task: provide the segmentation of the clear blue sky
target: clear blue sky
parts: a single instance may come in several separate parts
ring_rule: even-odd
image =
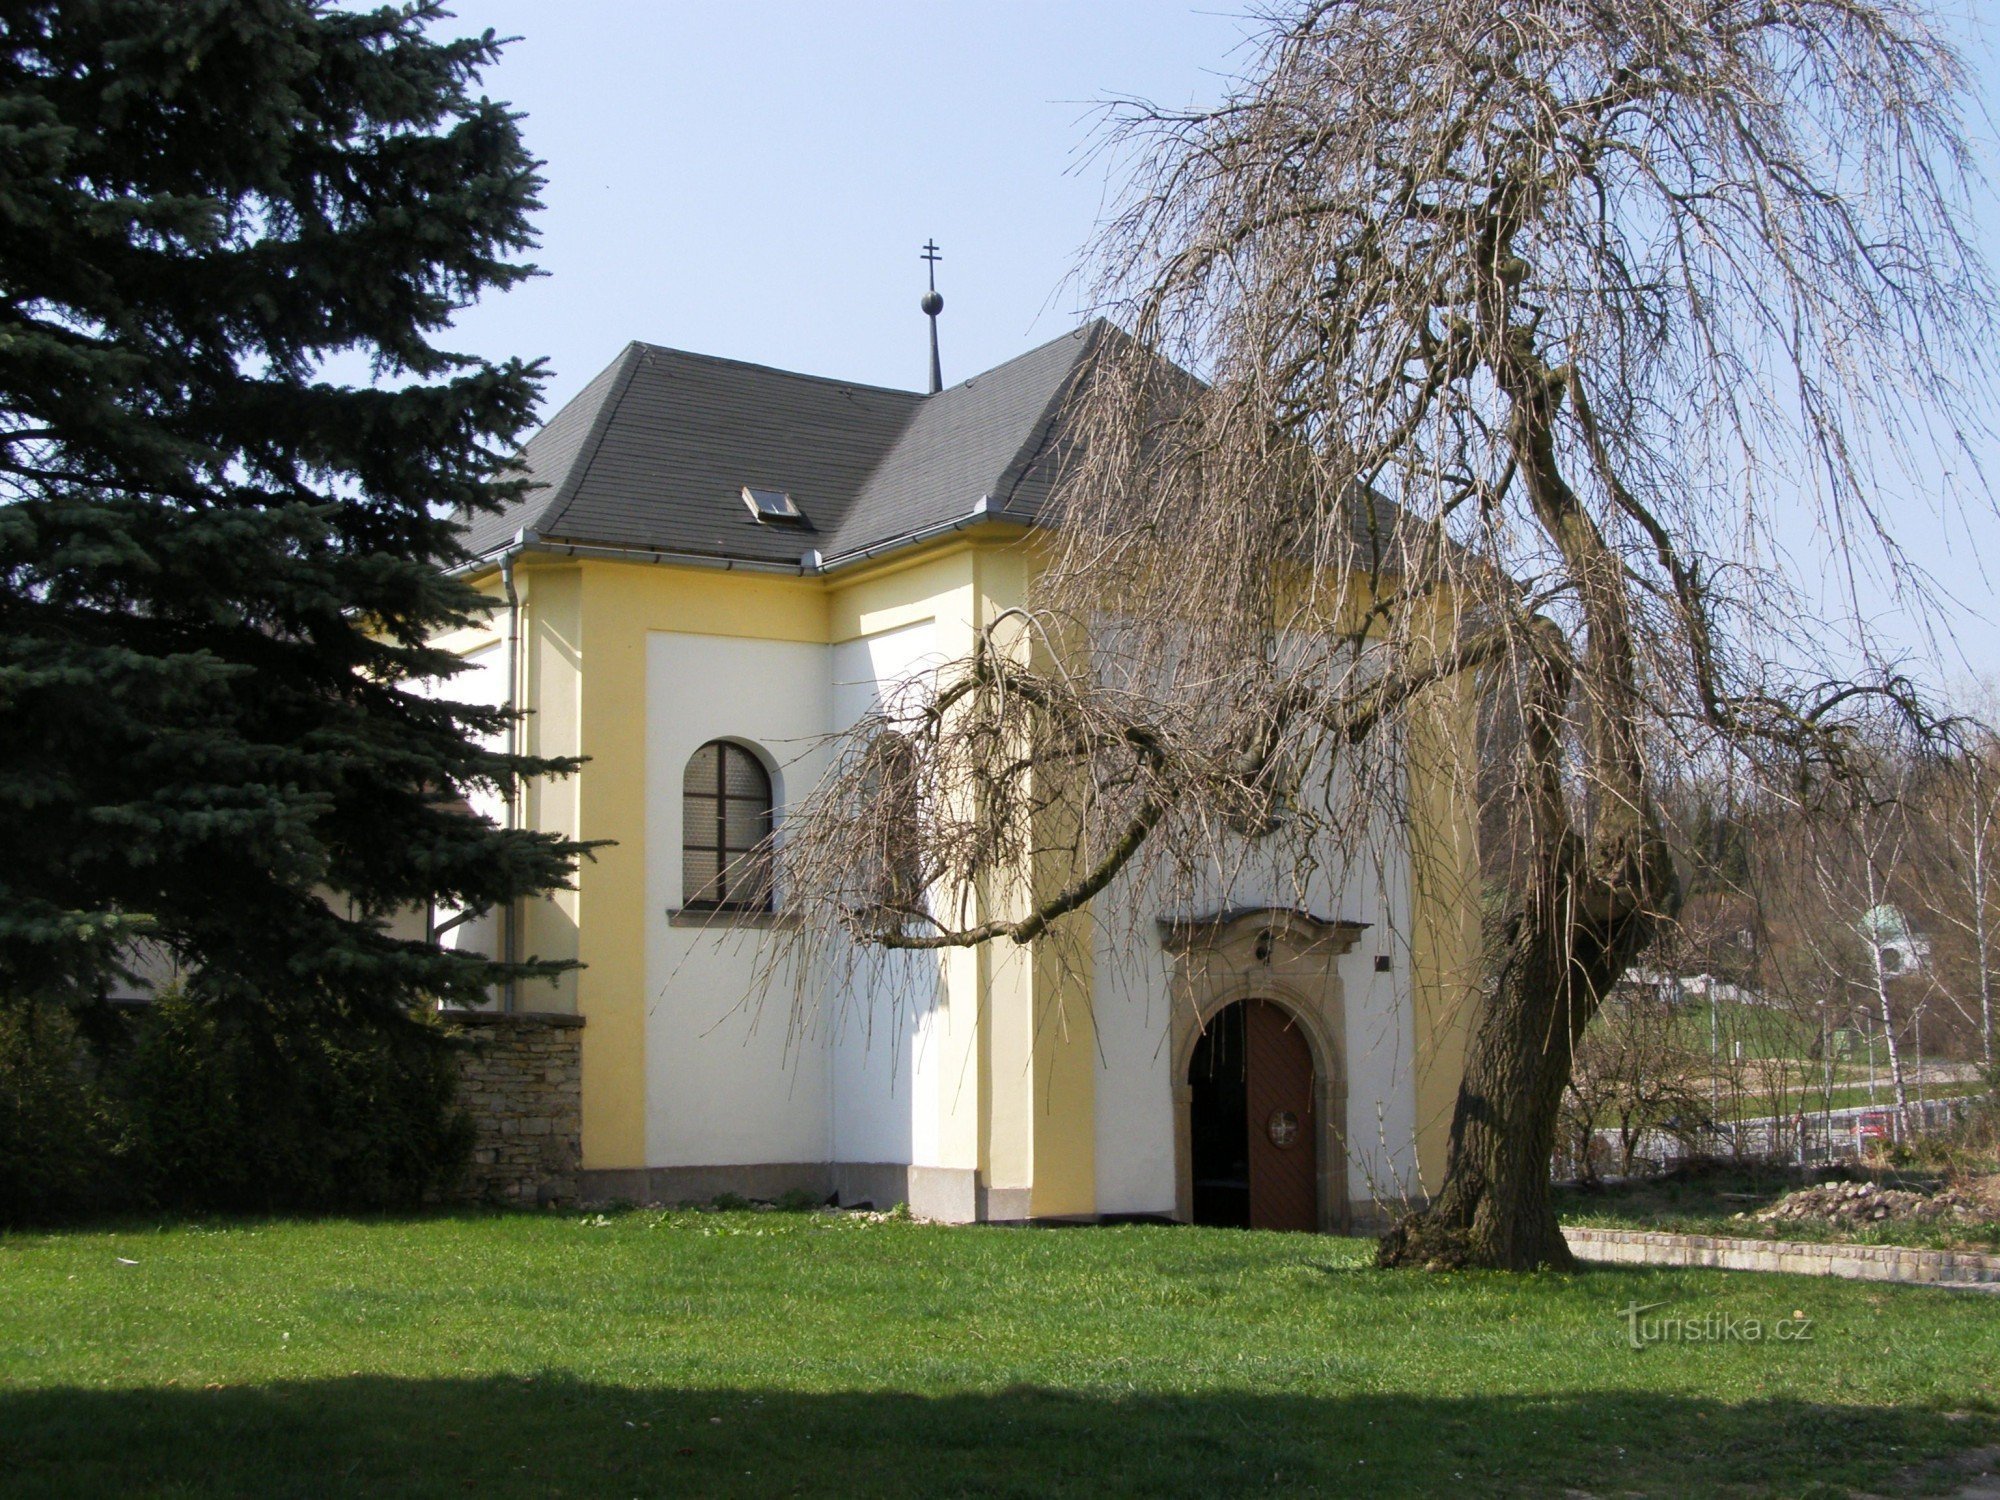
[[[962,379],[1072,328],[1077,298],[1061,286],[1098,217],[1104,172],[1083,161],[1091,102],[1114,90],[1179,103],[1210,93],[1244,27],[1227,1],[1199,12],[1173,3],[872,3],[658,3],[636,0],[461,0],[458,25],[519,37],[487,79],[489,92],[524,111],[527,142],[548,163],[538,262],[550,275],[468,315],[461,326],[481,352],[542,351],[555,367],[550,397],[565,399],[632,338],[874,384],[920,388],[928,377],[921,244],[938,240],[945,380]]]
[[[1209,99],[1243,54],[1245,0],[935,0],[931,3],[674,0],[459,0],[457,28],[518,37],[486,79],[488,92],[524,111],[527,142],[546,161],[540,280],[471,310],[461,319],[459,345],[488,355],[546,354],[551,412],[633,338],[862,382],[921,389],[927,374],[921,243],[939,241],[944,378],[958,381],[1074,327],[1081,294],[1067,282],[1103,208],[1104,166],[1087,158],[1094,101],[1137,94],[1171,105]],[[1990,510],[1963,520],[1910,516],[1911,549],[1962,606],[1943,616],[1945,658],[1929,671],[1947,679],[2000,672],[2000,597],[1987,570],[2000,570],[2000,524]],[[1922,650],[1922,634],[1908,618],[1884,619],[1890,637]],[[1980,51],[1990,113],[2000,113],[1992,54]],[[1986,240],[2000,262],[2000,223],[1986,224]]]

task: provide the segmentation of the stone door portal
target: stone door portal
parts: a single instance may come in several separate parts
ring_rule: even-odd
[[[1309,1232],[1319,1228],[1316,1090],[1311,1051],[1296,1019],[1280,1005],[1259,998],[1228,1005],[1212,1017],[1195,1047],[1188,1073],[1193,1220],[1202,1223]]]

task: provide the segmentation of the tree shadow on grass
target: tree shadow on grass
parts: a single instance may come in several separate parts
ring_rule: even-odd
[[[1833,1495],[1889,1481],[1913,1462],[2000,1439],[1994,1416],[1769,1401],[1735,1405],[1639,1391],[1477,1399],[1364,1394],[1324,1399],[1241,1392],[1165,1395],[1076,1394],[1032,1387],[933,1397],[897,1392],[804,1394],[773,1389],[670,1390],[592,1383],[563,1376],[420,1380],[359,1376],[215,1390],[49,1390],[0,1392],[0,1488],[12,1496],[530,1496],[772,1494],[984,1495],[1451,1494],[1519,1493]]]

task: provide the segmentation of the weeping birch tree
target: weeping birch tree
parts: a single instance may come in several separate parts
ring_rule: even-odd
[[[1252,62],[1220,106],[1193,114],[1121,105],[1107,127],[1126,190],[1097,247],[1102,305],[1117,325],[1071,398],[1032,607],[995,624],[972,654],[856,730],[834,773],[789,819],[784,860],[806,954],[1033,943],[1126,879],[1163,893],[1229,878],[1228,842],[1282,798],[1295,812],[1268,836],[1296,869],[1337,862],[1394,803],[1427,706],[1468,683],[1506,703],[1505,859],[1496,862],[1470,1048],[1442,1184],[1382,1241],[1383,1264],[1520,1267],[1569,1262],[1546,1191],[1558,1112],[1576,1042],[1603,997],[1677,907],[1660,810],[1661,766],[1719,763],[1797,798],[1841,778],[1855,734],[1923,727],[1923,706],[1897,675],[1876,670],[1858,616],[1827,622],[1781,562],[1791,553],[1916,581],[1897,548],[1897,503],[1932,448],[1977,433],[1995,297],[1969,236],[1964,64],[1922,6],[1900,0],[1320,0],[1267,15]],[[1030,858],[1056,870],[1011,906],[981,900],[982,883]]]

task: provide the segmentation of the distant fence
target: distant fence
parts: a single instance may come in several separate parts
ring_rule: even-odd
[[[1635,1170],[1664,1171],[1696,1158],[1792,1163],[1809,1165],[1858,1160],[1873,1152],[1905,1140],[1905,1121],[1891,1103],[1738,1120],[1691,1131],[1647,1130],[1639,1136],[1634,1153]],[[1920,1136],[1938,1133],[1963,1117],[1984,1095],[1910,1101],[1908,1133]],[[1596,1154],[1600,1170],[1619,1171],[1624,1155],[1620,1132],[1611,1128],[1596,1131]],[[1577,1163],[1558,1161],[1558,1175],[1573,1175]]]

